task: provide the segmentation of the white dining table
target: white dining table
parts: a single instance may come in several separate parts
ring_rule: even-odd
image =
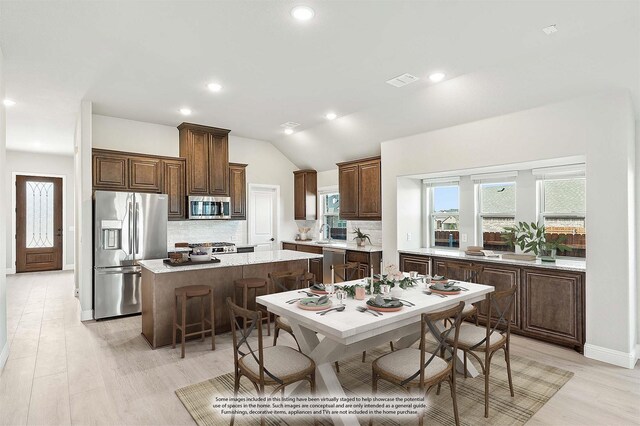
[[[421,314],[442,310],[455,306],[461,301],[471,303],[484,300],[486,294],[493,292],[495,287],[465,282],[458,283],[468,290],[442,298],[434,293],[426,295],[424,283],[411,288],[405,289],[401,298],[412,302],[415,306],[405,306],[398,312],[385,312],[377,317],[369,313],[356,310],[359,306],[366,306],[366,300],[357,300],[350,298],[344,300],[345,310],[341,312],[330,312],[322,316],[313,311],[302,310],[296,303],[285,303],[289,300],[305,296],[296,290],[271,294],[257,297],[257,302],[275,314],[288,319],[302,352],[314,360],[316,364],[316,382],[318,394],[344,398],[345,394],[333,366],[334,362],[393,341],[396,349],[409,347],[420,339],[420,326]],[[337,425],[359,425],[356,415],[334,415],[331,420]],[[475,378],[479,372],[468,362],[468,374]],[[296,391],[296,385],[286,390],[287,395]],[[334,308],[339,302],[334,295],[331,299]],[[457,366],[460,372],[464,368],[462,362],[458,362]],[[341,284],[354,284],[363,280],[357,280]],[[458,357],[462,361],[462,354],[459,350]],[[318,338],[319,333],[325,338]]]

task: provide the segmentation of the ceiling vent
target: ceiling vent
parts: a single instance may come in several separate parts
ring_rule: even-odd
[[[300,123],[298,123],[290,121],[282,124],[280,126],[284,128],[294,128],[300,126]]]
[[[546,35],[550,35],[556,33],[558,30],[556,25],[554,24],[541,29]]]
[[[386,83],[387,83],[395,87],[402,87],[409,84],[419,80],[419,78],[414,76],[407,73],[401,75],[386,81]]]

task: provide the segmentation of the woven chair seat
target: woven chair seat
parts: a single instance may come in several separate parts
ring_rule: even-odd
[[[486,336],[486,326],[477,326],[469,324],[462,324],[460,328],[458,344],[459,348],[469,348],[481,342]],[[506,336],[504,336],[497,331],[495,331],[490,335],[489,342],[489,346],[492,347],[503,344],[506,340]],[[486,344],[485,342],[473,350],[482,351],[486,348]],[[454,330],[450,333],[453,334]],[[447,339],[448,341],[452,339]]]
[[[418,371],[420,366],[420,349],[412,348],[407,348],[398,350],[382,356],[373,362],[381,373],[389,375],[401,381],[410,377]],[[443,373],[448,370],[448,363],[436,355],[426,368],[424,377],[426,381]],[[426,354],[425,363],[429,358],[430,354]],[[419,381],[420,377],[418,375],[413,381]]]
[[[286,346],[271,346],[263,349],[264,368],[266,369],[281,380],[286,382],[288,378],[302,375],[310,373],[315,367],[311,359],[305,355],[290,347]],[[249,354],[239,359],[239,366],[245,371],[256,377],[259,377],[259,366],[256,360]],[[265,372],[265,382],[274,382]]]
[[[290,323],[288,319],[283,317],[277,317],[276,320],[276,324],[281,328],[291,333],[292,329]]]
[[[472,304],[468,303],[465,303],[465,305],[462,311],[462,316],[465,317],[476,312],[477,308]]]

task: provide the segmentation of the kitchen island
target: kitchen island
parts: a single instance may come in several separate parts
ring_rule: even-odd
[[[214,288],[215,330],[216,335],[230,330],[230,321],[225,301],[227,297],[234,297],[234,281],[243,278],[256,277],[268,279],[268,273],[287,270],[309,270],[309,260],[323,257],[317,254],[279,250],[248,253],[224,254],[218,256],[220,263],[209,263],[200,265],[172,266],[164,264],[162,259],[139,261],[142,268],[142,285],[141,289],[142,305],[142,334],[153,348],[171,344],[174,298],[174,290],[179,287],[190,285],[208,285]],[[199,322],[200,308],[198,300],[192,300],[189,305],[187,323]],[[209,315],[207,306],[205,315]]]

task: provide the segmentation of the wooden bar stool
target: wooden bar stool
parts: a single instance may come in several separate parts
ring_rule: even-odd
[[[211,332],[212,342],[212,350],[215,350],[215,331],[214,308],[214,302],[213,291],[211,287],[203,285],[193,285],[175,288],[173,319],[172,348],[176,348],[176,340],[177,328],[181,333],[181,358],[185,357],[185,338],[196,335],[201,335],[201,341],[204,341],[206,332]],[[200,298],[200,322],[187,324],[187,301],[192,298]],[[204,300],[208,295],[210,299],[210,319],[205,318],[205,309]],[[198,331],[187,333],[186,328],[199,325],[202,328]],[[179,301],[181,306],[181,321],[179,324],[177,318]],[[210,328],[204,328],[208,322]]]
[[[260,289],[264,289],[264,294],[268,294],[269,290],[268,281],[261,278],[243,278],[234,281],[235,288],[234,295],[234,303],[245,309],[254,310],[259,310],[264,313],[261,319],[261,323],[267,322],[267,335],[270,336],[270,315],[267,310],[258,308],[256,301],[257,294]],[[253,307],[248,307],[250,299],[253,303]],[[240,301],[238,299],[238,289],[241,292]],[[248,294],[252,291],[253,295]]]

